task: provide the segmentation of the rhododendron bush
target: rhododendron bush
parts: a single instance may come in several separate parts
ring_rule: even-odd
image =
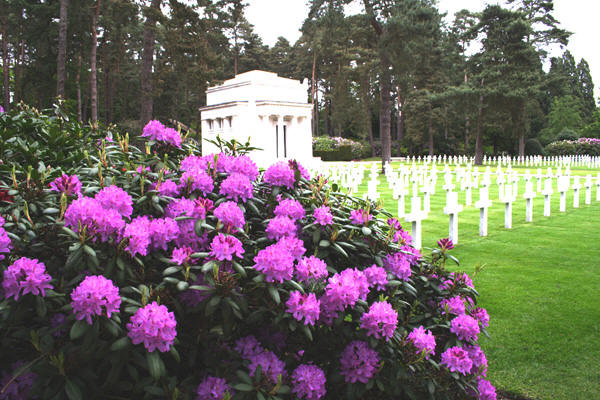
[[[312,175],[296,161],[281,161],[261,172],[239,144],[229,145],[219,154],[201,157],[195,144],[179,132],[152,120],[141,135],[149,140],[139,149],[129,144],[127,136],[110,138],[80,137],[83,160],[78,166],[37,160],[40,165],[13,164],[10,151],[3,149],[0,187],[6,194],[1,204],[0,250],[2,281],[0,312],[0,343],[2,347],[0,399],[34,398],[306,399],[495,399],[495,391],[486,379],[487,361],[477,342],[490,322],[486,311],[477,306],[477,294],[468,275],[448,272],[444,269],[452,243],[444,240],[439,249],[425,256],[411,246],[411,239],[400,223],[375,205],[334,191],[323,177]],[[0,115],[0,129],[13,129],[18,116]],[[64,133],[78,138],[77,131]]]

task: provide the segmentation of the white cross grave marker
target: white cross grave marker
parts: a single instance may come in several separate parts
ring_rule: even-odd
[[[503,198],[501,198],[501,202],[505,204],[505,229],[512,229],[512,204],[515,200],[512,189],[513,189],[513,185],[505,185],[505,190],[503,194]]]
[[[475,204],[476,207],[480,209],[479,236],[487,236],[488,209],[493,204],[489,198],[489,179],[487,182],[485,179],[482,181],[482,185],[479,190],[480,199]]]
[[[552,183],[552,178],[548,177],[545,181],[544,186],[542,193],[544,196],[544,216],[549,217],[551,212],[551,195],[553,194]]]
[[[463,210],[463,206],[458,203],[458,192],[449,192],[446,205],[443,210],[445,214],[449,215],[449,238],[454,244],[458,244],[458,217],[459,213]]]
[[[421,199],[418,197],[411,197],[411,213],[406,216],[405,219],[407,222],[411,222],[412,226],[412,230],[413,246],[417,249],[421,249],[421,229],[421,221],[426,218],[425,214],[421,209]]]
[[[526,187],[525,192],[523,196],[526,200],[526,222],[532,222],[533,214],[533,199],[536,195],[535,191],[533,189],[533,185],[532,181],[528,180],[526,183]]]
[[[592,180],[592,178],[591,174],[587,174],[586,177],[585,183],[584,185],[586,190],[585,195],[585,204],[590,206],[591,202]]]
[[[561,213],[566,211],[566,191],[567,191],[569,187],[570,179],[568,176],[560,176],[559,175],[557,184],[559,193],[560,193],[560,205],[559,209]]]
[[[580,177],[578,176],[574,176],[573,180],[574,180],[572,187],[572,188],[574,192],[573,197],[573,207],[575,208],[579,208],[579,192],[581,188]]]

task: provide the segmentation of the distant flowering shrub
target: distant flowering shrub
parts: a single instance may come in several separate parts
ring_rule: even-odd
[[[312,138],[313,144],[313,150],[317,156],[321,156],[321,154],[336,153],[336,156],[326,156],[325,158],[329,161],[348,161],[352,159],[357,159],[361,157],[364,151],[364,146],[359,142],[347,138],[337,137],[321,136]]]
[[[0,189],[9,190],[12,203],[0,199],[0,270],[3,282],[0,303],[0,343],[2,350],[1,389],[12,398],[75,398],[80,397],[149,399],[160,398],[239,400],[399,399],[403,398],[494,399],[495,391],[485,378],[489,363],[476,342],[491,322],[488,313],[478,305],[472,280],[462,272],[449,273],[444,266],[452,257],[448,240],[425,256],[411,245],[413,239],[391,215],[366,201],[334,193],[320,176],[315,179],[298,161],[279,162],[261,172],[244,153],[244,146],[222,147],[222,153],[200,156],[195,144],[152,120],[143,130],[148,141],[139,149],[129,143],[126,136],[113,135],[114,141],[101,140],[107,133],[84,135],[72,151],[81,148],[80,165],[52,163],[42,172],[27,167],[15,152],[0,155],[5,163],[15,163],[14,183],[11,169],[0,169]],[[53,151],[44,156],[55,160]]]
[[[545,147],[545,153],[550,156],[584,155],[595,156],[600,156],[600,139],[594,138],[579,138],[576,140],[564,140],[552,142]]]

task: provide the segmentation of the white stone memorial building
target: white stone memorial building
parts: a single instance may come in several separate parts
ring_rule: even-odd
[[[275,73],[256,70],[239,74],[218,86],[207,89],[207,106],[201,108],[202,132],[202,155],[219,152],[215,146],[203,139],[215,139],[218,135],[224,140],[235,139],[244,144],[250,137],[250,145],[263,149],[250,154],[258,165],[266,166],[277,160],[294,159],[307,162],[312,159],[312,145],[311,120],[312,104],[307,102],[308,83],[280,77]]]

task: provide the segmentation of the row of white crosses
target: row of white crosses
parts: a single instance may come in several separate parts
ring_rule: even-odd
[[[389,165],[384,166],[384,172],[393,196],[398,202],[398,216],[411,223],[414,245],[419,249],[421,245],[421,228],[422,220],[427,218],[430,211],[430,197],[434,194],[438,171],[434,159],[434,164],[417,166],[414,162],[410,165],[402,164],[396,171]],[[477,168],[457,166],[453,173],[447,163],[444,169],[444,183],[443,187],[446,192],[446,205],[443,210],[449,217],[449,238],[458,243],[458,216],[464,207],[458,203],[458,193],[454,192],[455,186],[453,182],[454,175],[465,195],[465,207],[472,204],[472,188],[479,188],[479,199],[474,206],[480,209],[479,235],[487,236],[488,209],[493,205],[488,193],[491,182],[491,171],[489,165],[482,174]],[[561,166],[557,170],[556,176],[552,174],[552,169],[548,167],[548,173],[545,178],[539,167],[533,176],[528,170],[523,176],[525,183],[525,191],[523,197],[526,201],[526,222],[533,221],[533,200],[539,191],[544,197],[544,216],[550,216],[550,200],[553,193],[552,182],[553,176],[558,178],[557,190],[561,195],[560,210],[564,212],[566,208],[566,194],[570,185],[570,165],[566,165],[564,176]],[[499,164],[496,173],[496,181],[499,187],[499,201],[505,205],[505,228],[512,229],[512,205],[516,200],[518,193],[518,183],[521,177],[509,165],[505,172]],[[364,177],[365,164],[352,163],[350,164],[340,164],[329,170],[325,170],[333,181],[338,182],[356,192]],[[379,168],[377,164],[371,164],[369,171],[366,198],[375,202],[379,197],[378,187],[379,183]],[[582,188],[579,177],[573,177],[574,207],[579,207],[579,190]],[[586,195],[585,199],[586,205],[591,203],[592,176],[588,175],[585,180]],[[600,173],[596,180],[597,191],[596,198],[600,202]],[[411,193],[410,212],[406,213],[406,198]],[[534,190],[533,177],[537,182],[537,190]],[[421,202],[420,193],[423,198],[423,205]],[[319,170],[322,174],[324,169]]]

